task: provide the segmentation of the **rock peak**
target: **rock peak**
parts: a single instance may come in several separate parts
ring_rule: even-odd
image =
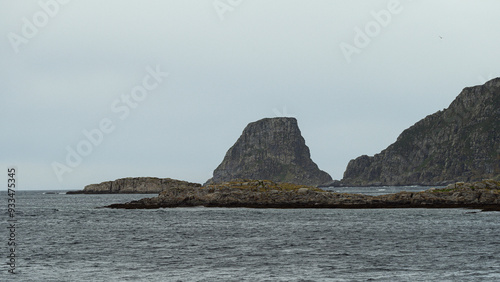
[[[206,184],[218,183],[238,179],[264,179],[279,182],[286,182],[305,185],[318,185],[332,180],[326,172],[320,170],[310,157],[310,152],[300,131],[297,120],[291,117],[279,117],[277,118],[265,118],[248,124],[235,144],[228,150],[222,163],[215,169],[213,178],[209,179]]]

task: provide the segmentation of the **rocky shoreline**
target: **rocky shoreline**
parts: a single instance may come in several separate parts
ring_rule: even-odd
[[[208,185],[201,187],[171,187],[162,192],[156,197],[143,199],[126,203],[109,205],[105,208],[138,209],[147,209],[202,206],[213,207],[280,208],[369,208],[468,208],[481,209],[485,211],[500,211],[500,182],[491,180],[469,183],[458,182],[441,189],[432,188],[422,192],[406,192],[377,196],[329,192],[314,187],[284,183],[277,183],[265,180],[239,180],[213,185]]]
[[[393,186],[397,187],[408,186],[415,186],[428,187],[430,188],[438,186],[445,186],[456,183],[456,181],[452,181],[450,180],[430,183],[414,182],[406,183],[395,185],[388,185],[384,183],[380,182],[375,182],[367,184],[368,183],[345,183],[340,180],[335,180],[328,182],[316,186],[320,188],[335,187],[382,187]]]

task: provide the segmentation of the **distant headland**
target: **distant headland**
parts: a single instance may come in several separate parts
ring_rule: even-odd
[[[400,186],[413,185],[438,186],[461,181],[468,182],[491,178],[500,181],[500,77],[489,81],[483,85],[465,88],[447,108],[426,117],[402,132],[395,142],[379,153],[373,156],[364,155],[352,160],[348,164],[342,180],[330,184],[337,186]]]

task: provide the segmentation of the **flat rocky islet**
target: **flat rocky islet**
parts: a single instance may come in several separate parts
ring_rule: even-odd
[[[285,183],[277,183],[266,180],[238,180],[217,184],[213,184],[200,187],[175,187],[167,188],[156,197],[143,199],[121,204],[113,204],[105,207],[110,208],[135,209],[147,209],[202,206],[209,207],[235,207],[258,208],[347,208],[351,209],[360,208],[466,208],[481,209],[485,211],[500,211],[500,181],[484,180],[479,182],[469,183],[461,182],[449,185],[445,188],[441,189],[432,188],[421,192],[405,192],[376,196],[329,192],[315,187]]]
[[[71,191],[67,192],[67,194],[157,194],[168,188],[183,187],[201,187],[202,185],[198,183],[193,183],[185,181],[168,178],[146,177],[130,177],[126,178],[123,178],[112,181],[106,181],[101,183],[86,185],[83,190]]]

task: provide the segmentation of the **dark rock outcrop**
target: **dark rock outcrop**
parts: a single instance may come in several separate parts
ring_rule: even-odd
[[[342,181],[343,186],[413,185],[444,185],[458,181],[475,181],[487,178],[500,179],[500,78],[496,78],[480,86],[465,88],[447,109],[428,116],[403,132],[394,143],[380,153],[372,157],[365,155],[350,161],[344,174]]]
[[[295,118],[267,118],[248,124],[242,134],[233,146],[228,150],[223,161],[215,170],[212,178],[208,180],[206,184],[210,184],[239,179],[268,179],[277,182],[286,182],[305,185],[318,185],[332,180],[329,174],[319,169],[317,165],[310,159],[310,152],[302,136]]]
[[[197,188],[201,187],[201,184],[166,178],[142,177],[135,178],[124,178],[113,181],[108,181],[97,184],[91,184],[84,187],[84,190],[67,192],[67,194],[115,194],[119,193],[130,194],[154,194],[159,193],[165,190],[176,188]]]
[[[143,199],[122,204],[114,204],[106,207],[110,208],[141,209],[202,206],[211,207],[239,207],[262,208],[475,208],[500,211],[500,182],[490,180],[474,183],[459,183],[453,184],[443,189],[432,188],[422,192],[406,192],[377,196],[329,192],[323,191],[318,188],[282,183],[278,184],[270,181],[244,181],[229,182],[201,187],[170,188],[160,193],[158,197]]]

